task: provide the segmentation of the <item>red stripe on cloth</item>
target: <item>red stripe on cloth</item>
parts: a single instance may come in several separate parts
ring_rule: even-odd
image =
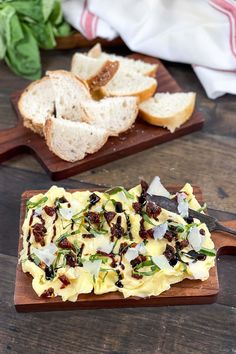
[[[84,23],[84,18],[86,6],[87,4],[87,0],[84,0],[83,6],[80,19],[80,26],[83,32],[84,32],[84,25],[83,21]]]
[[[230,23],[230,44],[231,50],[234,56],[236,57],[236,5],[230,1],[228,0],[210,0],[209,3],[214,7],[228,16]]]

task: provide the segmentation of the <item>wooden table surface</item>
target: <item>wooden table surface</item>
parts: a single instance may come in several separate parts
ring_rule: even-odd
[[[236,353],[236,299],[235,258],[231,256],[222,257],[218,261],[221,292],[216,303],[211,305],[181,306],[176,307],[123,309],[38,313],[16,313],[13,303],[13,297],[18,238],[18,230],[20,195],[25,189],[36,189],[49,188],[53,183],[32,156],[22,154],[0,165],[0,275],[0,353],[32,354],[37,353],[108,353],[112,354],[125,353],[180,353],[184,354],[201,353]],[[201,186],[211,214],[223,220],[236,219],[236,101],[235,96],[227,95],[214,101],[208,99],[190,66],[165,62],[166,66],[185,91],[194,90],[198,95],[198,108],[204,113],[206,120],[203,130],[123,159],[108,164],[57,183],[59,185],[71,188],[84,188],[95,187],[99,184],[107,186],[121,184],[130,187],[138,183],[140,177],[150,181],[154,175],[159,175],[165,184],[180,184],[186,181]],[[0,129],[13,126],[15,121],[15,116],[9,101],[10,93],[25,86],[27,81],[15,75],[0,61]],[[68,68],[73,51],[50,51],[42,53],[43,69]]]

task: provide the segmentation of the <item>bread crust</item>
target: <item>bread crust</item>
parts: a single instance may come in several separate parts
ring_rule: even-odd
[[[158,83],[156,79],[151,86],[146,89],[142,91],[130,94],[128,94],[125,91],[123,95],[118,95],[110,93],[106,88],[107,87],[102,87],[100,90],[101,93],[104,98],[107,97],[123,97],[125,96],[136,97],[138,98],[140,103],[148,99],[153,96],[157,89]]]
[[[164,117],[158,117],[151,114],[146,110],[145,110],[140,107],[139,108],[139,114],[141,118],[150,124],[163,127],[169,129],[171,133],[172,133],[183,124],[190,118],[193,112],[195,107],[196,93],[194,93],[191,102],[180,112],[178,112],[174,115],[163,118]]]
[[[91,90],[94,91],[107,84],[114,76],[118,70],[119,68],[119,62],[117,61],[113,61],[107,60],[103,65],[97,74],[89,79],[87,82]]]

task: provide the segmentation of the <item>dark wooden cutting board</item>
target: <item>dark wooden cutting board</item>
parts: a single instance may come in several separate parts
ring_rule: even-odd
[[[88,294],[82,294],[76,302],[64,302],[57,297],[55,298],[45,299],[38,297],[32,288],[32,277],[28,274],[23,273],[21,269],[21,265],[17,264],[16,275],[14,302],[16,310],[20,312],[59,310],[81,309],[104,308],[159,306],[198,304],[203,304],[212,303],[216,300],[219,290],[219,286],[217,270],[217,266],[211,269],[209,278],[203,282],[199,280],[190,280],[186,279],[179,283],[172,285],[170,289],[156,297],[144,298],[131,297],[124,299],[121,293],[115,292],[102,295]],[[224,254],[236,254],[236,237],[226,233],[218,232],[213,232],[212,236],[218,256]],[[25,201],[34,195],[46,191],[31,191],[23,192],[21,203],[20,228],[20,234],[25,215]],[[203,201],[200,189],[195,186],[194,193],[201,204]],[[236,228],[236,220],[223,223],[226,225]],[[181,188],[175,187],[168,187],[168,190],[175,192]],[[19,238],[19,244],[18,253],[22,248],[22,238]]]
[[[17,102],[19,98],[20,92],[12,94],[12,101],[13,105],[16,110],[18,118],[18,122],[16,126],[10,129],[0,131],[0,162],[5,160],[21,152],[28,152],[34,155],[49,174],[53,180],[63,179],[81,172],[95,167],[138,152],[156,145],[166,142],[195,131],[202,127],[204,120],[202,116],[196,109],[190,120],[178,129],[172,134],[166,129],[159,127],[152,126],[138,118],[134,126],[128,131],[122,134],[118,137],[113,137],[109,138],[106,144],[95,154],[89,155],[82,160],[74,163],[67,162],[62,160],[51,152],[49,150],[43,138],[23,126],[21,118],[17,109]],[[141,59],[150,63],[159,63],[159,68],[157,73],[158,87],[158,92],[177,92],[182,90],[174,79],[159,60],[142,55],[134,54],[132,58]]]

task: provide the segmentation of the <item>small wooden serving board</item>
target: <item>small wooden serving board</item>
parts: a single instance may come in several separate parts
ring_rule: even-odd
[[[202,304],[212,303],[216,300],[219,290],[219,286],[217,270],[217,266],[211,269],[209,278],[203,282],[199,280],[190,280],[186,279],[179,283],[172,285],[170,289],[156,297],[143,298],[131,297],[124,299],[122,294],[118,292],[109,293],[104,295],[86,294],[81,294],[76,302],[62,301],[59,297],[47,299],[44,299],[37,296],[32,287],[32,277],[28,274],[24,274],[19,263],[16,270],[16,277],[14,299],[15,309],[20,312],[59,310],[83,309],[104,308],[135,307],[166,306],[173,305]],[[236,254],[236,237],[226,233],[218,232],[213,232],[212,236],[218,256],[224,254]],[[21,203],[20,226],[20,234],[25,215],[25,202],[35,194],[46,192],[41,190],[34,191],[30,190],[23,193]],[[199,188],[195,187],[194,192],[199,202],[203,201],[201,192]],[[236,220],[223,223],[236,229]],[[19,239],[18,255],[22,248],[22,238]],[[168,190],[175,192],[181,188],[175,187],[169,187]]]
[[[12,102],[18,116],[18,123],[15,127],[6,130],[0,131],[0,162],[5,160],[21,152],[28,152],[34,155],[49,174],[53,180],[63,179],[84,171],[115,160],[171,140],[198,130],[202,127],[204,121],[203,116],[199,112],[195,110],[190,120],[173,133],[171,133],[166,129],[150,125],[139,118],[131,129],[117,137],[110,137],[105,145],[97,152],[91,155],[86,156],[83,160],[72,163],[64,161],[50,152],[43,138],[24,127],[17,107],[17,103],[21,92],[17,92],[12,95]],[[143,60],[150,63],[159,63],[157,75],[158,85],[158,92],[177,92],[182,91],[180,87],[159,60],[138,54],[135,54],[130,57]]]

